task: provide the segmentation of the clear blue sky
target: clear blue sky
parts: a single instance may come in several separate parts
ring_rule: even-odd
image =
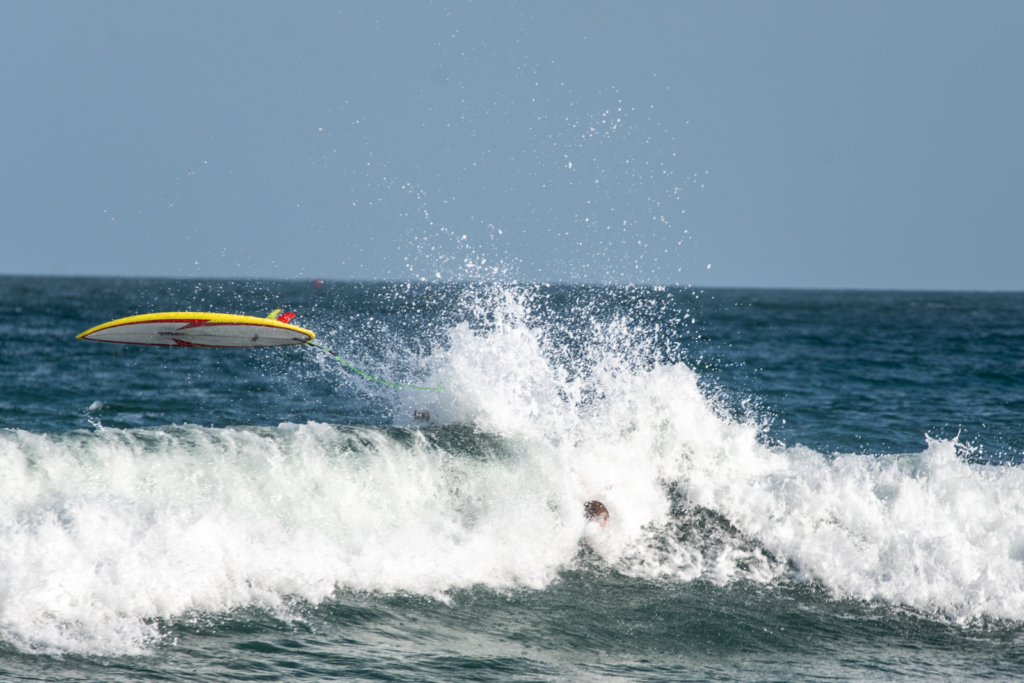
[[[0,7],[0,273],[366,279],[497,277],[530,280],[750,286],[1024,290],[1024,2],[929,2],[640,3],[4,2]]]

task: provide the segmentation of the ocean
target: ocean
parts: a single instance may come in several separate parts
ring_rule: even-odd
[[[1009,680],[1024,668],[1024,294],[722,289],[493,283],[376,283],[31,277],[0,277],[0,681],[388,680],[393,681],[707,681]],[[77,341],[75,335],[102,322],[139,313],[185,310],[263,315],[283,307],[347,362],[376,378],[442,390],[397,389],[368,380],[313,347],[242,350],[140,347]],[[584,503],[601,500],[610,514],[606,526],[584,517]]]

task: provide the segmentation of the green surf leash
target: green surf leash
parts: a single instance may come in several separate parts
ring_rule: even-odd
[[[450,375],[434,387],[425,387],[391,382],[385,381],[374,377],[360,370],[342,358],[330,349],[324,346],[308,341],[304,344],[320,349],[340,362],[350,370],[367,379],[384,385],[401,388],[441,392],[445,382],[452,377]]]

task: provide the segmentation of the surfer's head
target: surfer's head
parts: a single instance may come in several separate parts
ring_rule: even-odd
[[[585,518],[589,521],[597,521],[603,529],[607,524],[610,516],[608,511],[604,504],[599,501],[593,500],[584,503],[584,510]]]

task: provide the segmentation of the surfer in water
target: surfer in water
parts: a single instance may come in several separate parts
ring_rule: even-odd
[[[605,505],[599,501],[593,500],[584,503],[584,513],[587,521],[595,521],[599,523],[602,529],[605,528],[609,520],[610,515]]]

